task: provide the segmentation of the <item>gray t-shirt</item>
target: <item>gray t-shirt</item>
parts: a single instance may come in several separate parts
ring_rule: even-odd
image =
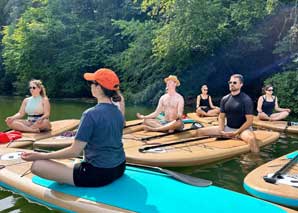
[[[85,161],[91,164],[96,167],[103,168],[111,168],[115,167],[119,165],[125,161],[125,155],[122,142],[122,136],[124,124],[124,119],[119,109],[114,105],[105,103],[101,103],[87,110],[83,113],[77,133],[75,139],[87,143],[84,149]]]

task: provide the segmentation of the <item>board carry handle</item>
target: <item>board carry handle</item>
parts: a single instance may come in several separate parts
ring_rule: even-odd
[[[293,158],[281,168],[277,171],[270,177],[266,176],[263,177],[264,181],[269,182],[267,183],[275,184],[277,180],[278,177],[280,176],[293,166],[298,160],[298,154]]]
[[[174,179],[187,184],[200,187],[206,187],[212,185],[212,181],[199,178],[187,175],[177,172],[171,170],[165,169],[159,167],[147,166],[147,165],[128,163],[126,161],[126,165],[138,168],[146,169],[151,171],[158,172],[166,174]],[[34,149],[34,151],[40,152],[44,152],[48,153],[52,151],[41,149]],[[82,159],[82,156],[80,156],[79,159]]]
[[[160,135],[157,135],[146,137],[139,139],[142,141],[147,141],[153,139],[160,138],[171,135],[178,134],[184,132],[186,132],[192,130],[198,129],[204,127],[201,123],[197,122],[193,122],[191,127],[177,132],[178,131],[170,132]]]

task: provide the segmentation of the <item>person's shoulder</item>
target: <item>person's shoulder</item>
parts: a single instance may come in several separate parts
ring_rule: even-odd
[[[82,113],[85,115],[91,114],[95,112],[96,111],[96,107],[92,107],[87,109]]]
[[[243,92],[240,93],[240,94],[243,99],[247,100],[252,101],[251,97],[245,93]]]
[[[231,95],[232,94],[228,94],[223,97],[222,98],[223,101],[228,99]]]
[[[181,98],[184,99],[182,95],[178,93],[176,94],[178,98],[179,96],[180,100]]]
[[[41,98],[43,99],[41,100],[48,102],[49,102],[49,98],[46,96],[45,96]]]
[[[28,97],[27,97],[23,99],[23,103],[27,103],[31,98],[32,100],[32,96]]]

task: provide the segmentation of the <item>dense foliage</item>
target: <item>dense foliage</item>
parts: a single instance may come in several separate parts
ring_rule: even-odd
[[[0,65],[0,91],[5,94],[25,94],[28,80],[38,78],[43,80],[51,97],[80,97],[90,95],[82,76],[85,71],[93,71],[101,67],[109,67],[117,71],[122,81],[122,89],[128,101],[134,103],[156,102],[164,90],[163,78],[170,74],[177,74],[183,84],[179,91],[188,99],[195,97],[203,83],[208,83],[214,95],[219,97],[227,92],[226,81],[230,74],[239,72],[245,75],[249,92],[256,97],[263,80],[273,73],[288,69],[296,71],[296,63],[291,62],[298,48],[296,1],[263,0],[148,0],[35,0],[1,0],[0,5],[0,26],[2,26],[2,38]],[[278,63],[278,69],[270,69],[271,65],[284,58],[292,57],[290,62]],[[280,81],[275,76],[275,81]]]

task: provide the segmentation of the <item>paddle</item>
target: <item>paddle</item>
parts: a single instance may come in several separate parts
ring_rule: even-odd
[[[125,128],[137,126],[142,124],[143,122],[142,120],[141,122],[133,124],[127,125],[123,128]]]
[[[270,183],[275,184],[277,180],[276,179],[278,178],[290,168],[298,161],[298,154],[293,158],[281,168],[272,175],[271,177],[265,176],[263,178],[266,182]]]
[[[142,147],[144,148],[139,148],[139,152],[144,153],[146,153],[146,151],[153,149],[164,147],[180,144],[191,142],[194,142],[210,138],[221,139],[232,139],[230,138],[223,138],[225,137],[214,135],[216,136],[202,136],[188,139],[176,141],[168,143],[152,146]]]
[[[194,177],[170,170],[164,169],[163,168],[150,166],[138,164],[128,163],[126,163],[126,165],[134,167],[146,169],[151,171],[160,172],[166,174],[171,177],[184,183],[196,186],[203,187],[209,186],[212,185],[212,181]],[[40,149],[34,149],[34,151],[41,152],[45,152],[47,153],[51,151]],[[78,158],[82,159],[84,157],[80,156]]]
[[[151,136],[140,138],[141,141],[147,141],[153,139],[159,138],[171,135],[178,134],[184,132],[186,132],[192,130],[198,129],[203,127],[203,125],[197,122],[193,123],[191,127],[177,132],[178,131],[170,132],[160,135],[157,135]]]
[[[137,164],[130,163],[126,163],[126,165],[139,168],[146,169],[151,171],[160,172],[166,174],[175,179],[188,184],[201,187],[204,187],[212,185],[212,181],[186,175],[181,173],[175,172],[171,170],[165,169],[158,167],[149,166]]]

